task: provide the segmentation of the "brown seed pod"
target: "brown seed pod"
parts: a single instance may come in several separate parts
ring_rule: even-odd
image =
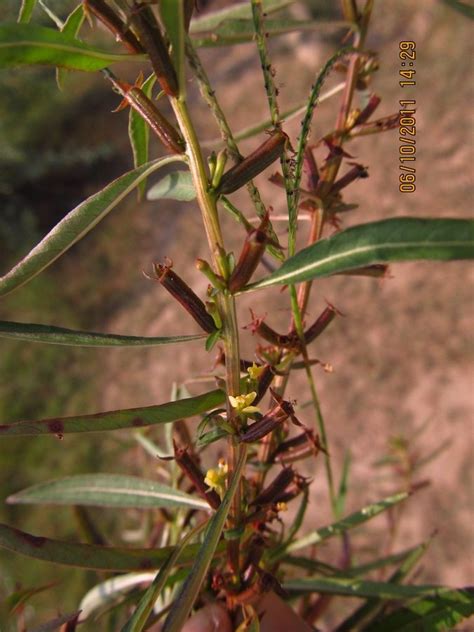
[[[285,492],[288,487],[295,479],[295,471],[290,467],[286,468],[283,468],[271,483],[263,490],[259,494],[250,504],[259,506],[278,502],[278,498]]]
[[[285,146],[288,141],[288,136],[279,129],[271,134],[265,142],[252,153],[224,174],[216,190],[217,194],[228,194],[237,190],[248,182],[270,165],[282,154]]]
[[[268,213],[267,213],[258,228],[250,232],[246,239],[237,263],[229,280],[228,286],[230,293],[235,293],[248,283],[256,269],[262,257],[269,239],[266,231],[269,222]]]
[[[327,328],[334,318],[338,313],[335,307],[329,304],[316,320],[304,333],[304,339],[306,344],[310,343],[314,340]]]
[[[210,334],[216,332],[216,327],[213,318],[206,310],[204,303],[193,291],[168,265],[154,264],[154,270],[157,277],[150,277],[159,281],[167,290],[188,312],[201,327],[205,331]]]
[[[221,503],[219,496],[214,490],[210,490],[204,481],[205,477],[197,464],[186,449],[180,448],[174,445],[175,453],[175,461],[182,471],[193,484],[198,494],[208,502],[213,509],[218,509]]]
[[[163,144],[168,149],[172,152],[178,154],[184,153],[185,149],[185,144],[181,136],[175,127],[162,115],[153,102],[144,93],[140,88],[133,86],[128,89],[125,93],[125,98],[132,108],[136,110],[147,122]]]
[[[85,12],[93,15],[108,28],[123,45],[132,53],[143,54],[145,51],[134,34],[126,25],[118,15],[102,0],[84,0],[84,4]]]
[[[178,81],[174,67],[160,29],[152,10],[149,7],[135,3],[130,19],[131,23],[138,35],[140,43],[148,54],[154,71],[162,88],[168,96],[176,97],[179,93]]]

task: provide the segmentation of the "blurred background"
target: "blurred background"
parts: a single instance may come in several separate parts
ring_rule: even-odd
[[[437,532],[417,580],[462,586],[473,581],[472,483],[473,431],[472,312],[472,268],[465,263],[395,265],[386,280],[340,277],[316,283],[307,318],[318,316],[327,299],[346,315],[336,320],[311,353],[334,368],[331,373],[316,369],[316,379],[328,429],[331,456],[337,478],[349,450],[352,458],[346,512],[403,487],[414,464],[426,463],[413,480],[432,482],[406,504],[389,547],[404,549]],[[344,218],[344,226],[397,215],[467,217],[472,209],[472,36],[469,20],[441,0],[388,0],[376,3],[367,46],[379,53],[380,67],[370,88],[383,98],[377,117],[397,112],[399,99],[417,99],[417,191],[403,195],[398,188],[398,135],[396,131],[352,142],[348,151],[369,169],[370,177],[351,186],[345,199],[360,206]],[[57,90],[53,69],[37,68],[0,72],[0,274],[8,270],[73,207],[132,166],[127,134],[127,112],[111,113],[120,101],[99,74],[69,73],[63,92]],[[197,206],[172,202],[139,202],[132,194],[85,238],[36,280],[1,301],[0,318],[89,330],[138,335],[166,335],[195,332],[195,324],[142,271],[167,256],[198,293],[205,294],[206,282],[194,268],[195,257],[208,257]],[[93,350],[4,341],[0,342],[0,422],[155,404],[169,400],[173,383],[184,383],[192,394],[210,386],[198,380],[212,368],[214,354],[201,353],[200,344],[145,350]],[[126,433],[100,435],[4,440],[0,448],[0,498],[30,485],[60,476],[101,471],[122,472],[153,478],[156,465]],[[237,130],[267,118],[266,101],[253,43],[236,47],[202,50],[202,59],[233,129]],[[271,48],[282,110],[303,101],[318,70],[340,43],[346,31],[329,23],[317,31],[272,39]],[[60,586],[31,601],[36,616],[74,610],[83,593],[98,580],[94,573],[57,568],[0,551],[0,591],[7,595],[18,584],[28,588],[54,579]],[[36,534],[78,540],[74,517],[69,509],[19,507],[0,504],[0,520]],[[277,289],[239,300],[240,324],[250,322],[249,306],[278,330],[287,327],[289,312]],[[310,528],[320,527],[330,519],[322,464],[319,460],[306,471],[313,478]],[[143,518],[136,512],[99,511],[101,527],[113,543],[123,542],[123,532],[139,529]],[[399,85],[399,41],[412,39],[417,45],[417,83],[408,96]],[[354,549],[369,556],[388,547],[385,516],[354,535]],[[341,19],[339,2],[306,0],[289,9],[297,18]],[[189,81],[192,108],[201,137],[212,140],[219,134],[193,82]],[[338,106],[338,95],[320,106],[311,131],[314,142],[333,128]],[[313,422],[305,380],[299,375],[291,383],[287,395],[298,400],[300,417],[310,426]],[[264,200],[280,215],[284,209],[282,193],[266,180],[275,167],[259,179]],[[222,218],[229,246],[239,253],[244,234],[229,217]],[[107,34],[85,26],[82,37],[105,46],[115,46]],[[0,6],[0,20],[14,20],[19,2],[8,0]],[[78,2],[49,0],[48,5],[64,18]],[[255,339],[243,331],[243,355],[251,359]],[[243,192],[232,199],[252,219],[251,205]],[[121,66],[118,75],[133,82],[137,67]],[[242,153],[249,153],[264,137],[242,142]],[[299,119],[284,127],[295,141],[299,127]],[[202,12],[231,2],[201,1]],[[37,8],[34,19],[48,25],[48,19]],[[333,76],[326,86],[336,85],[343,76]],[[334,553],[329,547],[320,554],[330,560]],[[153,144],[152,156],[162,151]]]

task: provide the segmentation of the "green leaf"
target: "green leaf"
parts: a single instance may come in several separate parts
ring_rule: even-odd
[[[130,108],[129,117],[128,133],[133,155],[134,167],[137,168],[148,162],[149,158],[149,143],[150,127],[144,119],[134,108]],[[154,73],[142,84],[141,89],[150,100],[152,96],[152,89],[156,80],[156,75]],[[146,185],[145,179],[138,184],[139,199],[142,199],[145,193]]]
[[[204,338],[205,334],[186,335],[163,337],[150,337],[130,336],[81,331],[47,325],[0,321],[0,337],[44,343],[62,345],[88,347],[123,347],[164,345],[190,341]]]
[[[128,428],[134,428],[167,423],[200,414],[222,404],[225,400],[225,394],[220,388],[201,395],[159,405],[137,408],[117,410],[88,415],[46,419],[33,421],[20,421],[10,424],[0,425],[0,436],[23,436],[43,434],[52,434],[61,436],[70,433],[107,431]]]
[[[180,632],[187,619],[200,590],[218,545],[225,522],[227,518],[232,500],[237,488],[246,459],[246,448],[241,448],[240,455],[235,467],[231,481],[219,507],[211,519],[194,564],[188,576],[180,590],[161,631],[163,632]]]
[[[113,547],[65,542],[30,534],[0,523],[0,546],[16,553],[37,559],[63,565],[97,570],[118,571],[140,571],[160,568],[165,562],[173,551],[175,547],[151,548],[141,548]],[[187,545],[180,558],[179,565],[186,565],[194,561],[201,545],[197,544]]]
[[[451,590],[442,586],[424,585],[398,585],[393,583],[364,580],[349,578],[317,578],[304,578],[287,580],[283,585],[284,589],[290,592],[295,592],[299,594],[311,593],[328,594],[364,598],[375,598],[387,600],[404,600],[429,595],[433,597],[440,596]]]
[[[127,173],[115,180],[100,191],[87,199],[67,214],[43,239],[35,248],[31,251],[12,269],[0,279],[0,296],[7,294],[28,282],[50,265],[90,231],[101,220],[112,210],[143,180],[149,175],[161,167],[177,160],[184,160],[181,156],[166,156]]]
[[[174,67],[176,72],[181,98],[185,97],[185,58],[184,54],[185,48],[185,40],[184,9],[183,0],[160,0],[160,14],[168,37],[172,47],[171,54]]]
[[[28,23],[30,20],[37,1],[38,0],[22,0],[20,9],[18,17],[18,23]]]
[[[409,493],[403,492],[386,498],[376,503],[371,504],[352,514],[326,527],[320,528],[293,542],[286,549],[288,552],[295,551],[310,545],[317,544],[329,538],[340,535],[353,528],[362,524],[408,498]]]
[[[165,586],[169,576],[172,570],[189,541],[207,525],[203,523],[186,535],[176,547],[164,564],[150,586],[144,594],[132,616],[122,629],[121,632],[141,632],[145,627],[149,616],[158,597]]]
[[[252,19],[229,19],[222,22],[219,26],[212,30],[208,35],[193,37],[193,44],[199,48],[207,47],[230,46],[248,42],[252,42],[255,35],[255,28]],[[324,21],[320,20],[316,21],[285,19],[265,20],[265,33],[269,38],[294,32],[309,32],[323,30],[326,32],[329,28],[339,29],[343,27],[349,27],[350,23],[343,21]]]
[[[76,39],[83,24],[85,16],[83,4],[80,4],[73,10],[67,18],[61,30],[66,36]],[[59,89],[62,90],[65,78],[68,72],[66,69],[58,67],[56,70],[56,81]]]
[[[93,586],[82,598],[78,608],[81,612],[81,621],[91,618],[97,619],[106,611],[112,608],[123,600],[126,596],[145,585],[149,585],[156,576],[156,572],[152,572],[128,573],[114,576]]]
[[[474,19],[474,7],[466,3],[459,0],[441,0],[446,4],[455,10],[456,10],[465,16],[471,19]]]
[[[461,219],[422,219],[406,217],[389,219],[355,226],[307,247],[285,261],[281,267],[267,277],[249,286],[242,291],[253,290],[279,284],[293,284],[377,263],[401,261],[474,259],[474,221]]]
[[[148,190],[147,195],[147,200],[170,199],[181,201],[190,201],[196,198],[196,194],[190,171],[174,171],[163,178]]]
[[[7,502],[11,504],[51,504],[150,509],[164,507],[186,507],[194,509],[209,510],[209,506],[206,501],[154,481],[132,476],[96,473],[83,475],[72,476],[35,485],[23,490],[8,497]]]
[[[196,33],[206,31],[211,31],[217,28],[224,20],[235,19],[250,19],[252,15],[250,3],[246,2],[241,2],[229,7],[222,9],[216,11],[195,19],[191,20],[190,33]],[[264,0],[263,5],[264,11],[268,14],[279,10],[293,3],[294,0]]]
[[[375,619],[383,609],[385,604],[383,600],[378,598],[373,597],[368,599],[347,618],[338,627],[336,632],[350,632],[355,629],[359,630],[367,623]],[[401,584],[407,576],[416,566],[427,550],[431,541],[431,539],[413,548],[409,555],[403,560],[399,568],[388,578],[387,583],[397,584]]]
[[[21,65],[40,64],[58,66],[73,70],[90,71],[100,70],[115,62],[126,61],[142,62],[145,58],[140,55],[117,54],[98,49],[83,43],[69,35],[52,28],[43,27],[38,25],[9,23],[0,26],[0,68],[13,67]]]
[[[469,587],[464,589],[448,590],[438,595],[430,596],[417,600],[401,609],[397,610],[384,618],[364,628],[364,632],[417,632],[421,631],[438,632],[450,632],[455,629],[454,627],[464,619],[474,614],[474,588]]]

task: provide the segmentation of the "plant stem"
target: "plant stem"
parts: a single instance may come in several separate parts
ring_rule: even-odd
[[[226,279],[227,273],[227,266],[223,255],[224,251],[224,244],[217,212],[215,195],[209,191],[208,179],[202,152],[184,99],[171,99],[172,105],[182,134],[186,142],[186,150],[198,202],[201,212],[211,254],[213,265],[216,271]],[[226,389],[227,395],[237,396],[240,391],[240,360],[238,328],[234,297],[226,292],[221,292],[218,296],[218,306],[223,325],[222,330],[226,362]],[[241,509],[241,486],[239,482],[236,494],[233,497],[229,518],[231,528],[239,525]],[[228,471],[230,480],[241,455],[240,447],[231,436],[229,440]],[[234,572],[238,572],[239,562],[239,539],[234,539],[229,542],[229,561]],[[227,414],[229,422],[234,425],[237,420],[227,398]]]

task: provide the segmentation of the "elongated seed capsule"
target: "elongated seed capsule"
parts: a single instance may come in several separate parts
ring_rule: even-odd
[[[359,276],[375,277],[379,278],[387,275],[389,268],[388,264],[373,264],[361,267],[339,273],[339,274]]]
[[[102,0],[84,0],[84,6],[86,11],[92,14],[107,27],[124,46],[132,53],[142,54],[145,52],[139,41],[118,15]]]
[[[180,154],[185,152],[185,145],[183,140],[179,133],[167,120],[159,111],[153,102],[146,96],[142,90],[136,87],[131,87],[125,93],[125,98],[132,108],[136,110],[147,122],[163,144],[167,148],[174,153]]]
[[[138,35],[141,44],[148,54],[154,71],[161,86],[167,95],[175,97],[179,94],[178,83],[176,73],[158,24],[153,13],[148,7],[135,5],[130,20]]]
[[[188,32],[193,12],[196,6],[196,1],[194,0],[184,0],[184,7],[183,5],[184,13],[184,21],[185,31]]]
[[[216,329],[213,318],[206,310],[204,303],[193,291],[169,266],[158,264],[154,264],[154,269],[156,274],[156,278],[174,298],[180,302],[181,304],[201,327],[206,333],[214,333]]]
[[[177,464],[183,472],[193,484],[198,494],[208,502],[213,509],[217,509],[220,505],[221,501],[218,495],[214,490],[210,490],[204,481],[204,476],[198,465],[185,449],[179,448],[175,444],[175,459]]]
[[[269,138],[259,147],[252,153],[224,174],[216,190],[217,194],[228,194],[234,192],[252,179],[270,165],[281,155],[288,140],[288,136],[279,129],[271,134]]]
[[[332,321],[336,315],[337,311],[332,305],[328,305],[316,320],[304,333],[304,339],[306,344],[310,343],[320,335],[328,326]]]
[[[250,233],[247,237],[237,263],[229,280],[228,286],[230,293],[235,293],[248,283],[256,269],[261,259],[268,241],[266,230],[269,220],[267,214],[262,221],[259,227]]]
[[[360,178],[368,178],[368,172],[366,168],[359,164],[352,163],[353,165],[351,169],[339,179],[335,182],[331,188],[331,194],[337,193],[341,190],[347,186],[352,182]]]
[[[368,102],[364,109],[361,111],[355,120],[353,126],[354,127],[361,124],[366,122],[377,108],[382,99],[375,94],[371,94]]]
[[[290,467],[286,468],[283,468],[271,483],[263,490],[260,493],[251,503],[251,505],[263,505],[275,502],[275,498],[279,497],[295,479],[295,471]]]
[[[312,150],[310,147],[306,147],[303,159],[305,168],[307,173],[308,191],[315,191],[317,188],[320,179],[318,167]]]
[[[275,450],[272,455],[272,460],[278,455],[300,447],[308,443],[308,434],[304,432],[296,436],[286,440],[279,444]]]
[[[275,374],[271,365],[267,364],[264,368],[261,374],[258,379],[257,388],[257,395],[254,401],[254,405],[258,404],[264,396],[270,386]]]
[[[285,410],[280,401],[278,404],[262,417],[256,421],[240,435],[240,441],[247,443],[251,443],[257,441],[274,430],[290,417],[290,413]]]
[[[287,335],[278,333],[265,323],[263,317],[261,318],[256,317],[253,311],[251,310],[253,321],[244,328],[249,328],[253,334],[257,334],[273,345],[285,348],[294,348],[298,346],[299,342],[297,337],[295,334]]]
[[[307,480],[303,477],[296,475],[293,484],[288,488],[284,491],[276,496],[274,502],[277,503],[285,503],[289,502],[299,495],[303,490],[307,488],[309,484]]]

